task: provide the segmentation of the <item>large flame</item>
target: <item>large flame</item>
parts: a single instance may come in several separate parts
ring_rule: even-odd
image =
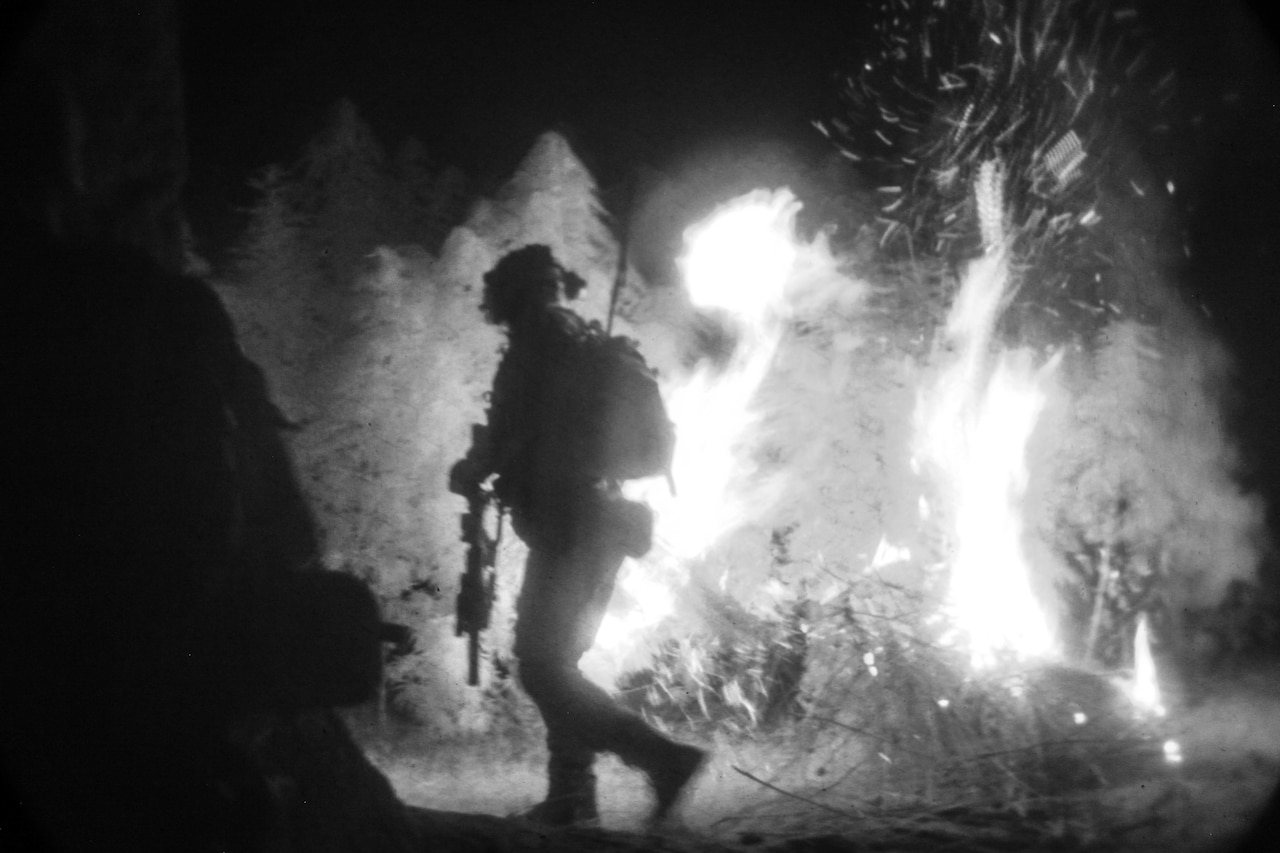
[[[700,309],[714,313],[735,342],[732,354],[723,362],[702,364],[688,376],[666,377],[662,394],[678,435],[670,480],[657,478],[626,484],[627,497],[647,502],[655,512],[655,547],[642,561],[628,561],[619,579],[619,591],[623,606],[611,608],[583,665],[584,671],[602,683],[611,682],[646,651],[636,638],[673,611],[675,590],[686,579],[688,563],[705,554],[721,536],[750,519],[765,503],[748,454],[748,440],[759,420],[752,403],[771,365],[785,328],[787,289],[801,248],[795,238],[795,219],[801,205],[787,189],[773,192],[758,190],[727,203],[685,231],[685,250],[679,264],[690,301]]]
[[[679,266],[692,304],[719,313],[736,339],[733,351],[725,364],[705,364],[682,381],[677,380],[665,389],[668,412],[676,426],[678,437],[672,471],[674,491],[661,481],[638,484],[635,492],[649,502],[658,516],[656,535],[661,550],[685,560],[701,556],[721,536],[750,516],[749,501],[759,502],[744,485],[754,472],[743,448],[759,419],[751,404],[767,374],[783,334],[787,285],[798,253],[793,228],[800,205],[788,190],[774,192],[756,191],[725,205],[685,233],[686,251]]]
[[[973,665],[984,668],[1006,653],[1024,659],[1048,655],[1054,644],[1047,617],[1032,591],[1029,564],[1023,542],[1023,506],[1027,488],[1026,447],[1048,397],[1056,357],[1037,370],[1028,352],[992,352],[993,333],[1010,281],[1007,253],[997,245],[972,264],[964,278],[947,321],[946,336],[953,355],[932,386],[921,395],[916,411],[916,456],[934,476],[948,511],[953,542],[947,600],[957,632],[967,645]]]

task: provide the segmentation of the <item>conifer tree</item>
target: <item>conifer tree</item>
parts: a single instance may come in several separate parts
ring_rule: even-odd
[[[400,233],[395,243],[415,243],[433,252],[439,251],[450,230],[462,220],[466,205],[466,180],[461,171],[451,166],[439,167],[417,137],[408,137],[400,145],[393,160],[392,169],[398,189],[399,206],[396,214]]]
[[[233,266],[229,279],[217,286],[236,318],[246,351],[265,369],[285,410],[295,417],[303,417],[310,359],[321,335],[309,307],[320,271],[307,239],[309,220],[297,210],[293,200],[297,191],[291,174],[278,165],[267,166],[249,182],[259,198],[250,210],[246,230],[232,251]]]
[[[330,283],[341,290],[354,284],[368,254],[378,245],[391,238],[396,204],[385,152],[353,102],[343,98],[331,108],[324,128],[309,144],[293,170],[297,176],[291,202],[308,220],[308,242],[320,257]]]
[[[282,278],[295,274],[304,258],[301,242],[307,221],[295,208],[292,198],[296,193],[283,167],[273,164],[264,168],[250,180],[250,186],[258,195],[258,200],[248,212],[248,221],[244,232],[233,250],[236,278],[264,282],[277,282]]]
[[[1239,459],[1223,423],[1222,389],[1230,382],[1222,349],[1185,324],[1175,331],[1122,320],[1105,328],[1085,387],[1078,395],[1065,433],[1058,445],[1054,533],[1075,577],[1066,590],[1079,630],[1088,630],[1082,623],[1096,622],[1093,655],[1113,664],[1124,663],[1138,611],[1156,612],[1164,616],[1213,607],[1221,601],[1232,581],[1252,582],[1265,544],[1261,500],[1244,492],[1239,482]]]
[[[603,320],[608,311],[609,295],[616,261],[617,243],[599,196],[596,180],[563,135],[550,130],[538,139],[510,179],[497,194],[496,203],[489,216],[471,224],[481,233],[492,233],[500,242],[514,247],[535,243],[547,244],[562,264],[582,276],[588,284],[575,309],[590,319]]]

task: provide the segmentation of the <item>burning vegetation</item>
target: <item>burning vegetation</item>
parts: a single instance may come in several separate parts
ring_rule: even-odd
[[[1136,9],[1092,0],[965,4],[885,0],[839,87],[839,107],[819,127],[872,190],[840,205],[818,191],[802,199],[779,183],[692,203],[671,283],[632,268],[610,320],[656,363],[678,439],[672,475],[627,485],[656,511],[655,549],[624,566],[612,607],[583,669],[654,723],[717,747],[713,789],[695,799],[706,830],[762,838],[819,829],[897,847],[951,842],[1003,848],[1124,843],[1142,819],[1176,823],[1178,767],[1191,752],[1178,722],[1209,672],[1275,640],[1258,571],[1268,553],[1261,498],[1244,490],[1228,417],[1231,361],[1179,285],[1175,79],[1150,49]],[[463,560],[445,474],[481,413],[499,342],[480,317],[478,280],[507,249],[541,241],[588,282],[584,316],[605,321],[620,248],[591,176],[562,137],[544,135],[507,186],[463,215],[455,176],[417,164],[421,206],[400,191],[411,155],[388,161],[349,105],[294,169],[267,171],[237,269],[220,284],[252,354],[266,365],[288,414],[307,425],[294,439],[306,486],[328,531],[329,562],[372,583],[389,618],[413,627],[418,643],[393,657],[379,702],[357,725],[404,798],[442,806],[413,747],[521,757],[538,737],[534,713],[511,683],[510,626],[523,553],[510,538],[497,546],[498,586],[479,689],[464,688],[465,654],[452,635],[452,595]],[[398,227],[349,212],[340,199],[383,195],[432,225],[427,249],[389,248]],[[453,796],[463,806],[516,812],[537,794],[500,787]],[[1104,794],[1151,782],[1150,792],[1119,801]],[[332,243],[324,270],[303,262]],[[805,211],[846,211],[830,223]]]

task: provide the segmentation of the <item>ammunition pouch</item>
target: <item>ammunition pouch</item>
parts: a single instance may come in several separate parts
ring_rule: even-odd
[[[608,494],[602,504],[601,527],[610,534],[628,557],[637,558],[647,553],[652,547],[654,524],[653,511],[645,504],[630,500],[615,494]]]

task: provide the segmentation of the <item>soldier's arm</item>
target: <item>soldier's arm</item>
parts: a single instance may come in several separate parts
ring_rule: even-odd
[[[466,456],[455,464],[450,471],[450,491],[469,498],[475,495],[480,486],[494,474],[505,470],[504,455],[511,452],[511,422],[518,419],[517,413],[512,411],[514,390],[521,383],[516,366],[509,357],[504,356],[497,369],[486,415],[486,424],[473,424],[471,444]]]
[[[468,498],[474,495],[481,485],[494,471],[493,457],[488,427],[478,424],[472,424],[472,444],[466,456],[456,462],[451,468],[449,474],[449,488],[451,492]]]

